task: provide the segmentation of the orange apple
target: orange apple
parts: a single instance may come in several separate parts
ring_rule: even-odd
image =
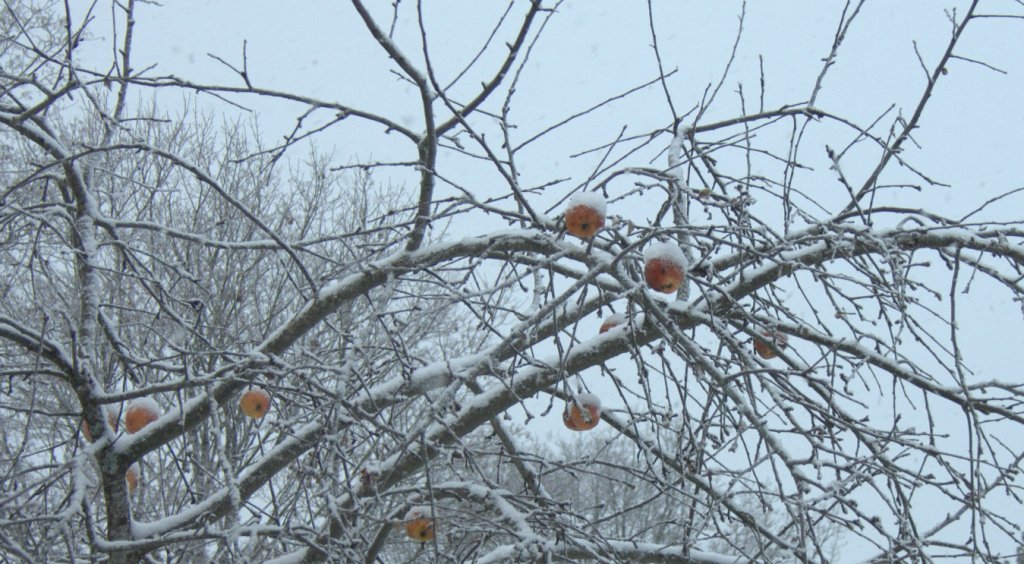
[[[645,267],[645,279],[649,287],[657,291],[668,294],[676,292],[682,284],[684,279],[684,272],[681,266],[663,259],[651,259],[646,262]]]
[[[621,314],[614,314],[603,320],[601,327],[600,325],[599,333],[605,333],[610,329],[617,326],[622,325],[626,320],[625,316]]]
[[[668,294],[674,293],[682,286],[685,276],[685,257],[681,249],[676,244],[659,242],[652,242],[644,252],[645,265],[644,270],[645,281],[651,289]]]
[[[571,234],[580,238],[591,238],[605,225],[606,203],[601,196],[593,192],[583,192],[576,194],[570,199],[565,216],[566,229]]]
[[[762,338],[755,338],[753,342],[754,349],[757,354],[764,359],[774,359],[777,355],[776,351],[771,346],[769,342],[775,345],[775,347],[781,349],[787,347],[788,339],[786,334],[773,330],[771,331],[762,332]]]
[[[600,420],[601,403],[598,397],[592,394],[586,393],[577,395],[572,402],[568,403],[563,413],[563,422],[568,429],[576,431],[583,431],[595,428]]]
[[[435,525],[431,508],[428,506],[416,506],[411,508],[406,514],[403,523],[405,531],[408,537],[419,542],[427,542],[433,539],[435,535]]]
[[[127,483],[129,494],[132,494],[137,489],[139,481],[139,462],[134,463],[127,469],[125,477]]]
[[[104,407],[103,411],[107,413],[108,422],[113,430],[116,432],[118,428],[118,424],[117,415],[110,408]],[[94,438],[89,425],[87,421],[83,418],[82,423],[82,428],[81,430],[83,435],[88,442],[93,442]]]
[[[270,403],[270,396],[263,388],[256,386],[250,386],[242,393],[239,403],[241,411],[247,416],[253,419],[259,419],[263,417],[269,409]]]
[[[128,433],[135,433],[160,417],[161,411],[156,401],[148,397],[134,400],[130,403],[125,413],[125,428]]]

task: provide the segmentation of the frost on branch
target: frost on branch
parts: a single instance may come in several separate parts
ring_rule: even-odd
[[[0,7],[0,371],[2,390],[0,553],[23,561],[372,562],[805,562],[974,560],[1000,562],[1019,558],[1022,389],[1015,376],[1024,308],[1022,198],[999,125],[1024,122],[1011,80],[1024,73],[1020,60],[959,41],[966,28],[1005,40],[1024,15],[1016,7],[893,5],[893,20],[916,23],[885,34],[863,6],[759,7],[725,3],[652,3],[643,11],[541,2],[469,3],[457,13],[426,3],[341,3],[330,18],[290,5],[244,27],[206,8],[104,0],[94,7],[18,0]],[[159,47],[186,32],[210,67]],[[212,38],[191,33],[199,19],[224,31]],[[768,39],[782,20],[796,47]],[[309,65],[286,64],[320,52],[341,53]],[[679,21],[706,33],[676,33]]]

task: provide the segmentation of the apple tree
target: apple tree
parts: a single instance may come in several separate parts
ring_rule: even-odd
[[[952,0],[916,5],[852,0],[800,8],[739,2],[630,4],[533,0],[505,3],[222,3],[227,8],[130,0],[87,3],[11,0],[0,11],[0,476],[0,552],[25,561],[702,562],[967,559],[993,563],[1019,557],[1024,416],[1018,340],[1024,314],[1020,77],[1021,2]],[[197,30],[187,41],[224,40],[198,66],[179,68],[163,44],[176,28]]]

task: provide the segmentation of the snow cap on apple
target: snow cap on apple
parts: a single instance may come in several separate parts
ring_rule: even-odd
[[[685,269],[686,261],[685,256],[677,244],[669,242],[652,241],[644,251],[644,260],[645,264],[644,273],[646,282],[651,289],[664,293],[673,293],[681,287],[685,276]]]
[[[603,320],[598,333],[605,333],[611,328],[625,324],[627,320],[625,315],[620,313],[616,313],[609,316]]]
[[[125,412],[125,428],[128,433],[135,433],[160,417],[162,411],[157,402],[152,397],[142,397],[131,401]]]
[[[600,421],[601,403],[599,397],[591,393],[581,393],[576,395],[572,401],[567,405],[563,413],[563,422],[568,429],[576,431],[583,431],[595,428]]]
[[[430,506],[421,505],[412,507],[407,512],[403,521],[405,530],[408,537],[419,542],[427,542],[433,539],[435,535],[433,513]]]
[[[603,197],[595,192],[578,192],[570,198],[565,216],[566,228],[569,233],[580,238],[591,238],[605,225],[606,203]]]

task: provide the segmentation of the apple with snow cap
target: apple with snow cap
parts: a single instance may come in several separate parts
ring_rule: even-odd
[[[599,329],[599,333],[604,333],[614,327],[622,325],[626,322],[626,317],[622,314],[617,313],[611,315],[603,320],[602,324]]]
[[[129,405],[125,413],[125,428],[128,433],[135,433],[159,418],[162,412],[158,404],[154,399],[147,397],[143,397],[132,401]]]
[[[266,414],[270,406],[270,395],[262,388],[258,386],[249,386],[242,392],[239,402],[240,410],[248,417],[254,419],[260,419]]]
[[[606,203],[602,196],[595,192],[580,192],[575,194],[570,198],[565,217],[566,228],[569,233],[580,238],[591,238],[605,225]]]
[[[646,282],[651,289],[668,294],[676,292],[682,286],[685,276],[685,257],[679,246],[673,243],[654,241],[648,245],[644,252],[645,267],[644,272]]]
[[[435,526],[431,507],[427,506],[414,506],[407,512],[403,521],[404,528],[408,537],[419,542],[427,542],[433,539],[435,535]]]
[[[102,411],[106,413],[108,422],[113,430],[116,432],[118,428],[118,423],[117,414],[108,407],[102,407]],[[87,421],[83,418],[81,431],[85,439],[89,442],[94,442],[94,437]]]
[[[778,355],[769,343],[773,344],[776,348],[781,349],[786,347],[788,343],[788,339],[787,335],[775,330],[762,332],[762,338],[755,338],[753,342],[754,349],[757,354],[764,359],[773,359]]]
[[[582,393],[575,396],[572,402],[567,405],[563,413],[563,422],[568,429],[576,431],[583,431],[593,429],[600,422],[601,404],[600,400],[596,395],[589,393]]]
[[[129,494],[134,493],[138,486],[139,480],[139,463],[135,462],[127,469],[125,477],[129,493]]]

